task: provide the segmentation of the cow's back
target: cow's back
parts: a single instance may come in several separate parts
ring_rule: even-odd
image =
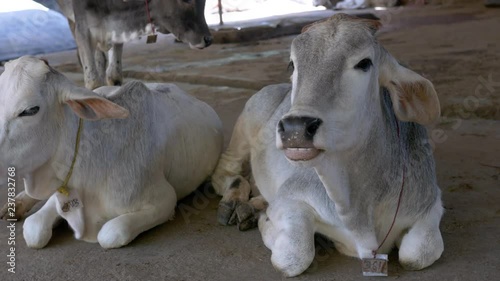
[[[157,176],[164,176],[175,189],[178,198],[182,198],[191,192],[209,176],[214,169],[222,148],[222,126],[217,114],[206,104],[187,95],[174,85],[168,84],[153,85],[151,90],[140,82],[130,82],[120,88],[110,87],[95,91],[106,96],[115,103],[129,110],[130,114],[128,118],[122,120],[116,119],[93,122],[84,122],[84,129],[80,146],[80,151],[70,185],[90,189],[95,187],[107,189],[106,196],[117,205],[147,200],[148,192],[144,192]],[[64,153],[57,158],[66,158],[65,164],[71,155],[71,145],[67,145]],[[76,128],[71,128],[65,132],[65,138],[74,139]],[[68,121],[76,125],[76,118],[68,107],[67,111],[73,120]],[[58,176],[64,178],[64,169],[58,172]]]
[[[172,127],[170,128],[166,155],[168,164],[166,166],[165,173],[168,180],[175,188],[179,199],[189,194],[205,180],[209,178],[216,166],[219,157],[222,152],[223,146],[223,139],[222,124],[216,112],[207,104],[193,97],[186,94],[175,85],[171,84],[148,84],[149,87],[163,95],[168,112],[165,111],[166,108],[158,109],[163,111],[166,116],[168,122],[172,122]]]

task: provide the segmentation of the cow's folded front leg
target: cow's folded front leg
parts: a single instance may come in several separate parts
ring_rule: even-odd
[[[217,215],[219,223],[223,225],[231,225],[238,224],[239,228],[243,230],[255,227],[257,220],[253,217],[254,206],[246,204],[249,200],[252,187],[244,176],[244,166],[249,162],[250,152],[250,146],[245,132],[245,128],[247,120],[244,116],[240,116],[237,121],[227,150],[221,156],[218,164],[212,176],[212,183],[216,192],[223,196],[219,204],[218,215]],[[240,219],[238,221],[238,212]],[[239,223],[245,221],[243,224]]]
[[[104,248],[118,248],[127,245],[141,233],[169,220],[173,217],[177,200],[177,197],[174,189],[170,184],[166,182],[161,185],[166,185],[165,188],[164,193],[154,196],[158,201],[154,204],[144,202],[142,208],[136,211],[123,214],[106,222],[98,233],[97,239],[100,245]],[[158,186],[154,187],[150,187],[149,190],[158,190]]]
[[[281,202],[273,202],[259,220],[259,227],[264,243],[272,252],[271,261],[274,267],[283,273],[286,277],[291,277],[299,275],[309,267],[313,260],[315,255],[314,240],[314,234],[315,228],[314,224],[315,218],[315,213],[313,209],[303,202],[292,200],[277,200]]]
[[[0,217],[5,220],[10,219],[21,219],[24,215],[26,213],[30,211],[39,200],[35,199],[32,198],[25,193],[25,191],[23,191],[16,195],[15,200],[15,214],[14,212],[12,217],[9,211],[9,205],[6,203],[2,208],[0,211]]]
[[[212,184],[217,194],[225,196],[230,189],[235,186],[235,180],[243,178],[242,175],[244,172],[244,166],[249,162],[250,156],[250,145],[248,142],[248,138],[245,133],[246,125],[247,122],[245,116],[240,116],[236,122],[228,148],[220,157],[218,164],[211,178]]]
[[[439,200],[431,210],[427,216],[425,216],[416,222],[402,238],[401,243],[399,246],[399,260],[401,265],[407,270],[420,270],[434,263],[441,255],[444,249],[443,240],[439,229],[439,225],[443,212],[441,201]]]
[[[50,239],[52,235],[52,230],[55,224],[60,217],[57,211],[56,202],[56,196],[55,194],[48,199],[48,200],[40,210],[26,219],[23,226],[23,235],[25,240],[28,247],[35,248],[42,248],[46,246]]]

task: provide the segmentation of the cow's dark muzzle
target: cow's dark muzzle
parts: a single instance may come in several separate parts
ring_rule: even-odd
[[[213,41],[213,37],[211,36],[204,36],[205,47],[207,47],[211,45]]]
[[[282,119],[278,124],[278,131],[283,147],[282,147],[287,158],[294,161],[305,161],[313,159],[321,153],[321,151],[315,147],[313,141],[318,129],[322,123],[322,119],[304,116],[290,116]]]

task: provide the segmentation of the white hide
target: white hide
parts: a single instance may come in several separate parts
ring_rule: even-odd
[[[32,57],[23,57],[7,64],[5,72],[0,76],[0,167],[14,166],[25,181],[25,191],[29,196],[41,200],[50,198],[41,209],[26,220],[24,227],[24,237],[29,247],[43,248],[49,241],[54,223],[63,216],[75,232],[76,238],[91,242],[98,242],[105,248],[120,247],[130,242],[140,233],[172,218],[177,200],[184,197],[193,191],[210,176],[218,160],[222,147],[222,126],[217,114],[206,104],[186,94],[174,84],[143,84],[139,82],[131,82],[121,87],[105,87],[96,89],[96,93],[74,85],[66,78],[40,60]],[[68,185],[70,192],[83,203],[83,208],[73,210],[66,214],[61,213],[61,204],[66,196],[55,192],[67,175],[73,155],[79,117],[98,121],[84,121],[80,144],[73,173]],[[18,116],[22,111],[33,106],[40,107],[38,113],[32,116]]]
[[[441,256],[444,246],[439,227],[443,211],[440,190],[436,180],[435,165],[426,130],[422,125],[434,122],[441,116],[438,97],[430,81],[402,66],[376,40],[374,34],[380,24],[375,21],[356,18],[345,14],[337,14],[329,19],[309,26],[293,40],[290,57],[295,67],[290,84],[271,85],[264,88],[249,99],[235,126],[229,146],[222,156],[212,179],[216,191],[224,196],[219,206],[218,220],[223,224],[230,224],[235,212],[238,226],[246,222],[239,217],[238,207],[247,203],[249,198],[230,196],[247,187],[244,168],[250,164],[252,176],[258,189],[253,195],[260,194],[270,205],[260,216],[258,224],[264,243],[272,252],[271,261],[274,267],[288,277],[299,275],[310,266],[315,256],[314,234],[319,233],[331,239],[339,252],[362,259],[373,257],[373,253],[387,254],[396,246],[399,250],[399,262],[408,270],[419,270],[431,265]],[[288,158],[286,151],[290,149],[300,152],[314,149],[319,152],[312,157]],[[322,121],[313,130],[309,126],[310,119]],[[285,128],[284,124],[292,119],[301,120]],[[389,233],[398,207],[395,225]]]

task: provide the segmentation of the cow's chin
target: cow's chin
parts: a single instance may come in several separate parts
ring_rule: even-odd
[[[287,159],[293,162],[303,163],[310,162],[313,160],[317,159],[323,152],[323,150],[312,147],[308,148],[287,148],[283,149],[285,155]]]
[[[205,48],[206,46],[205,42],[197,43],[199,44],[193,44],[190,42],[188,43],[191,49],[193,49],[200,50]]]

